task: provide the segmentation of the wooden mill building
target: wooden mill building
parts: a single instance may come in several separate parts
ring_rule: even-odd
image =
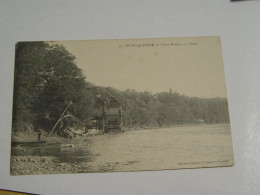
[[[99,116],[97,116],[93,117],[91,122],[92,124],[92,128],[94,128],[98,130],[102,130],[105,132],[122,132],[123,124],[123,107],[121,103],[116,99],[113,97],[111,98],[107,98],[104,100],[103,101],[102,111],[101,111]]]

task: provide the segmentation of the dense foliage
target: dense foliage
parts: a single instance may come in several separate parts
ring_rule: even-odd
[[[166,126],[183,124],[196,123],[200,118],[206,123],[229,123],[229,116],[227,98],[206,98],[190,97],[178,94],[179,93],[172,93],[170,89],[169,92],[163,92],[152,95],[151,93],[147,92],[137,92],[133,90],[126,90],[122,92],[112,88],[105,88],[118,99],[123,100],[125,106],[124,117],[123,117],[125,126],[131,127],[158,126]]]
[[[62,45],[49,44],[44,42],[20,42],[16,46],[15,72],[13,110],[13,132],[36,131],[40,129],[50,132],[53,126],[57,121],[69,102],[73,102],[66,113],[74,116],[84,123],[89,123],[92,116],[99,113],[102,107],[103,101],[96,97],[97,92],[102,91],[102,96],[106,96],[111,98],[110,94],[122,102],[124,106],[124,125],[128,127],[165,126],[180,124],[194,123],[197,119],[202,119],[207,123],[225,123],[229,122],[228,107],[226,98],[214,98],[208,99],[193,97],[188,97],[171,91],[154,94],[147,92],[137,92],[133,90],[120,91],[113,88],[104,88],[95,86],[87,82],[81,70],[77,67],[74,56],[69,53]],[[61,129],[76,122],[69,118],[65,118],[56,129]],[[110,95],[103,92],[107,91]]]
[[[93,99],[88,91],[89,84],[86,82],[81,70],[75,65],[75,57],[70,54],[62,45],[52,45],[42,42],[19,42],[16,47],[15,73],[14,88],[13,113],[13,131],[23,131],[43,129],[49,132],[59,118],[61,114],[70,101],[72,101],[74,105],[70,107],[67,114],[72,114],[83,121],[91,116],[93,104]],[[59,123],[59,127],[64,126],[74,121],[67,119]]]

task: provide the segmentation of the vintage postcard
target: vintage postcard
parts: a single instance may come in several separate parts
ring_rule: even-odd
[[[13,115],[12,130],[10,175],[17,175],[80,173],[157,170],[212,167],[230,166],[234,165],[233,151],[230,124],[228,105],[220,37],[192,37],[185,38],[132,39],[118,40],[64,41],[50,41],[20,42],[16,44],[14,79]]]

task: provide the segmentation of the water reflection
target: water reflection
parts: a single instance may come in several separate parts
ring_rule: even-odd
[[[72,162],[89,161],[94,157],[92,156],[97,156],[90,153],[87,148],[88,144],[84,143],[85,144],[78,144],[80,145],[74,144],[69,145],[57,144],[47,144],[43,146],[37,147],[25,146],[17,148],[18,147],[14,147],[11,149],[12,155],[19,156],[53,156],[57,157],[60,161],[65,162]]]
[[[41,156],[55,156],[62,162],[72,163],[74,162],[78,163],[83,167],[89,167],[82,169],[82,172],[95,172],[118,171],[158,170],[163,169],[173,169],[180,168],[177,164],[188,162],[195,162],[202,163],[202,161],[219,160],[228,160],[232,164],[233,160],[233,156],[231,136],[230,125],[227,124],[223,125],[206,125],[184,126],[166,128],[128,131],[122,134],[108,134],[89,137],[87,140],[80,144],[77,144],[70,147],[65,147],[60,144],[50,144],[40,147],[25,147],[21,149],[12,148],[12,154],[23,156],[25,155],[32,156],[36,155]]]

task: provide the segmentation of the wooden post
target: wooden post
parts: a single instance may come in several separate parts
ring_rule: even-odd
[[[120,105],[120,113],[121,111],[120,116],[120,126],[123,127],[123,120],[122,113],[123,115],[122,109],[122,105]]]
[[[122,106],[120,103],[120,130],[122,134],[123,128],[123,118],[122,113],[123,115]]]
[[[41,140],[41,136],[42,134],[39,130],[38,135],[38,142],[42,141]]]
[[[102,126],[104,133],[105,131],[105,100],[103,103],[103,107],[102,120]]]

